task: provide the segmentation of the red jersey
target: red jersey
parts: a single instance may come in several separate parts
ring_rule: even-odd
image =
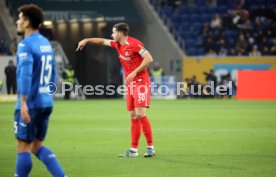
[[[126,77],[133,71],[142,63],[143,59],[143,57],[142,57],[147,51],[144,47],[143,43],[136,39],[131,37],[128,37],[126,44],[122,45],[119,43],[117,43],[113,40],[110,41],[110,46],[116,49],[118,53],[120,61],[122,65],[124,70],[125,76]],[[149,79],[149,77],[146,67],[145,69],[139,72],[134,79],[135,80],[137,80],[139,78]]]

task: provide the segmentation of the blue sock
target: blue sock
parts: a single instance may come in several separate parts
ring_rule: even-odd
[[[30,173],[32,166],[32,164],[31,153],[27,152],[20,152],[17,154],[16,167],[16,172],[15,177],[28,177],[29,172]]]
[[[35,155],[37,156],[37,158],[41,160],[47,168],[50,173],[55,177],[64,177],[65,175],[65,174],[56,157],[52,151],[46,147],[42,146],[37,152]]]

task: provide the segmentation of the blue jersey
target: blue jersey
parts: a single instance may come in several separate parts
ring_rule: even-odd
[[[29,109],[53,107],[53,97],[48,91],[47,86],[51,83],[55,83],[56,75],[56,68],[53,50],[51,45],[49,41],[39,33],[37,32],[29,35],[23,40],[18,44],[17,53],[17,73],[18,99],[16,105],[16,110],[20,109],[20,103],[22,95],[28,96],[27,105]]]

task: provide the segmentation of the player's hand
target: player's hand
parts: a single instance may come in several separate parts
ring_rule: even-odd
[[[78,43],[78,47],[77,47],[76,51],[82,50],[86,45],[87,41],[88,40],[84,39],[82,40]]]
[[[133,72],[128,75],[126,79],[126,83],[127,85],[131,83],[132,80],[133,82],[134,77],[137,75],[136,72],[133,71]]]
[[[21,115],[23,119],[23,120],[27,125],[31,120],[31,118],[28,112],[28,107],[26,102],[21,102],[21,109],[20,107],[21,111]]]

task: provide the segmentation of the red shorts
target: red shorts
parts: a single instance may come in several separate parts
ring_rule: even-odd
[[[147,80],[143,79],[139,79],[135,81],[130,82],[132,83],[128,85],[128,91],[126,97],[127,104],[127,108],[130,112],[131,111],[138,107],[144,107],[149,108],[150,102],[150,81],[148,78]]]

